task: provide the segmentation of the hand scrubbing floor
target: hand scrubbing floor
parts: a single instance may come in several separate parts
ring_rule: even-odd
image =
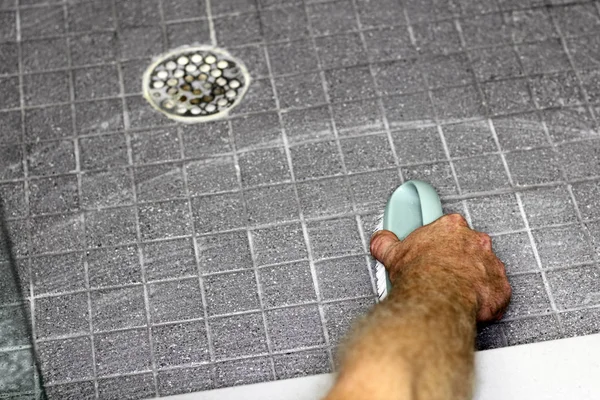
[[[376,231],[384,229],[392,232],[401,240],[407,237],[411,232],[420,227],[428,224],[441,217],[443,213],[440,200],[434,188],[422,181],[413,180],[405,183],[396,189],[388,201],[383,216],[378,225]],[[377,262],[376,269],[376,282],[379,299],[383,300],[387,295],[391,289],[391,284],[385,267],[379,262]]]

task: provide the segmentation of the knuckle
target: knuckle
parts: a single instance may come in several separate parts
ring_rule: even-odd
[[[492,240],[490,236],[488,234],[484,233],[479,233],[479,236],[481,244],[486,250],[492,250]]]

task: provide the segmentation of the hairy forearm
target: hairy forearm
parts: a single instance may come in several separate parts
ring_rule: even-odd
[[[393,289],[388,298],[378,305],[360,322],[342,350],[339,378],[326,400],[461,400],[470,398],[472,385],[476,315],[476,300],[471,294],[470,283],[461,280],[442,267],[414,265],[406,268],[395,280]]]

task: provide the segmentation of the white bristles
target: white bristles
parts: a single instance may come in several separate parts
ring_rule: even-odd
[[[378,295],[380,301],[384,299],[387,295],[387,272],[383,264],[382,265],[378,260],[375,267],[376,273],[376,283]],[[378,222],[375,231],[376,232],[383,229],[383,214],[378,218]]]

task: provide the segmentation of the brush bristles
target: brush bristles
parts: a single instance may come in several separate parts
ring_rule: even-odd
[[[377,262],[375,267],[376,271],[376,283],[378,295],[380,301],[384,299],[387,295],[387,272],[383,264]],[[376,226],[375,232],[383,229],[383,214],[378,218],[378,222]]]

